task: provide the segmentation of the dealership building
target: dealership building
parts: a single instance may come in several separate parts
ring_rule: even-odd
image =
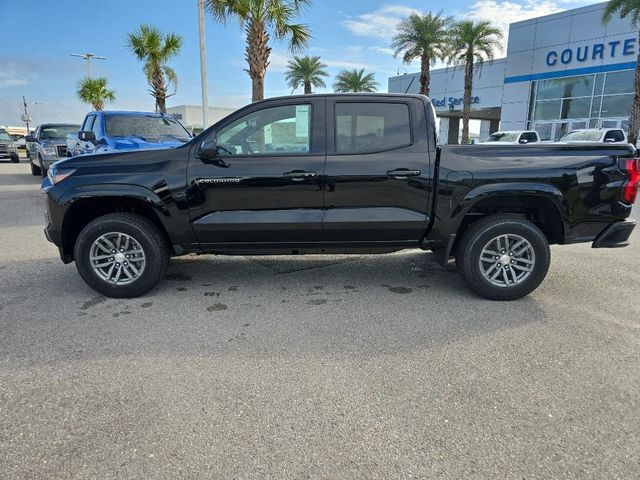
[[[476,67],[472,97],[471,118],[480,120],[480,140],[497,130],[511,130],[534,129],[546,140],[555,140],[571,129],[621,127],[628,131],[628,119],[633,100],[633,82],[638,53],[638,33],[628,18],[623,20],[616,16],[606,25],[601,20],[606,3],[602,3],[510,24],[506,56]],[[464,73],[462,68],[450,67],[431,71],[430,96],[440,119],[440,143],[457,143],[461,121]],[[389,78],[388,92],[405,93],[419,93],[419,72]]]

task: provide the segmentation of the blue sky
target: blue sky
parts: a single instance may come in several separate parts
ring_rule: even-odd
[[[86,62],[68,54],[90,52],[107,57],[105,61],[93,61],[94,76],[106,76],[118,99],[107,108],[152,110],[154,106],[139,62],[127,51],[125,44],[126,34],[142,23],[153,24],[165,32],[174,32],[183,36],[184,44],[180,55],[169,63],[179,76],[178,93],[168,100],[168,105],[200,104],[200,82],[196,0],[109,0],[105,2],[21,0],[1,3],[3,26],[0,30],[0,125],[19,125],[21,95],[27,96],[34,121],[80,121],[89,108],[75,99],[75,85],[86,73]],[[414,72],[417,66],[405,66],[391,55],[389,45],[396,23],[415,10],[436,10],[443,8],[449,16],[491,19],[505,29],[512,22],[597,2],[586,0],[501,1],[497,0],[452,0],[446,3],[411,0],[401,1],[361,0],[317,0],[302,16],[301,21],[309,24],[313,36],[308,53],[321,56],[331,76],[327,83],[330,90],[334,75],[344,68],[364,68],[375,73],[382,92],[386,90],[388,77],[396,74],[399,68]],[[244,36],[237,24],[218,25],[208,16],[206,20],[207,59],[210,105],[238,108],[250,101],[250,79],[244,71]],[[291,93],[284,81],[283,70],[290,55],[284,43],[274,43],[271,64],[266,81],[266,97]]]

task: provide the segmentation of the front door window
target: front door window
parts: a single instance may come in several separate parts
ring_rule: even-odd
[[[297,155],[309,153],[311,148],[310,141],[311,137],[310,133],[311,105],[307,104],[289,105],[266,108],[249,114],[233,122],[220,130],[217,135],[218,152],[221,157],[273,155]]]

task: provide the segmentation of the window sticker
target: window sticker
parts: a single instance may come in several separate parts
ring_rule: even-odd
[[[295,131],[295,137],[307,137],[309,132],[309,105],[297,105],[296,108]]]

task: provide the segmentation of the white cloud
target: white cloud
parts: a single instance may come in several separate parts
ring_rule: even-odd
[[[369,13],[361,14],[343,21],[342,24],[348,31],[358,36],[373,37],[388,40],[394,35],[398,23],[413,13],[417,13],[418,10],[406,6],[390,4]]]
[[[374,47],[369,47],[369,50],[379,53],[392,56],[394,55],[394,51],[392,48],[384,47],[372,46]]]
[[[269,69],[271,71],[276,71],[281,72],[285,71],[287,67],[288,61],[292,59],[294,55],[288,55],[281,53],[272,51],[268,61],[270,62]]]
[[[343,60],[330,60],[322,59],[323,63],[327,64],[328,67],[339,68],[354,69],[358,69],[373,70],[377,68],[375,65],[371,65],[366,63],[349,61]]]
[[[508,37],[509,24],[529,19],[543,16],[563,11],[568,9],[595,2],[587,0],[527,0],[519,2],[510,1],[484,0],[479,0],[472,4],[466,17],[475,20],[486,20],[491,22],[502,30],[504,35],[503,44],[506,48]]]
[[[268,70],[270,72],[282,72],[286,71],[288,63],[293,57],[293,55],[275,51],[272,51],[269,58],[269,62],[270,62]],[[361,62],[356,62],[349,60],[334,59],[322,57],[321,61],[329,67],[338,68],[355,68],[374,69],[377,67]],[[237,67],[247,68],[247,63],[243,60],[235,60],[230,63]],[[344,50],[348,54],[358,53],[352,51]]]
[[[28,84],[33,76],[33,70],[17,62],[7,61],[0,61],[0,88],[6,88],[25,85]]]

